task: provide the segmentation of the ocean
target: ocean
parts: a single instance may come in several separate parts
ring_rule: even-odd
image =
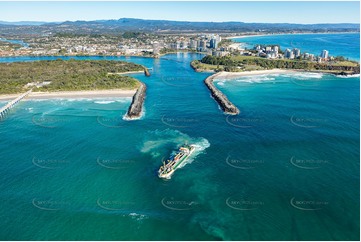
[[[309,53],[318,56],[322,50],[328,50],[330,56],[343,56],[353,60],[359,61],[360,57],[360,33],[342,33],[344,34],[331,33],[325,34],[321,33],[319,34],[281,34],[258,36],[253,36],[241,38],[236,38],[232,40],[235,42],[240,42],[242,47],[248,48],[252,48],[256,45],[261,44],[279,44],[282,50],[289,48],[291,49],[296,48],[300,49],[302,53]]]
[[[102,59],[131,61],[152,68],[150,78],[140,74],[131,74],[148,85],[144,114],[140,120],[127,121],[123,119],[132,98],[115,98],[30,100],[19,103],[0,124],[1,173],[0,240],[309,240],[359,240],[359,213],[360,145],[359,140],[360,76],[342,77],[313,73],[269,75],[236,78],[228,81],[216,80],[216,84],[241,111],[239,116],[224,115],[202,81],[212,73],[195,73],[189,64],[191,60],[203,58],[201,54],[179,53],[163,56],[159,59],[131,57],[75,57],[79,59]],[[157,170],[170,153],[184,142],[197,145],[197,150],[185,166],[177,170],[169,181],[157,178]],[[353,59],[359,51],[358,34],[348,48],[333,47]],[[60,57],[18,57],[14,58],[0,58],[1,62],[55,59]],[[278,42],[284,43],[289,36],[278,36]],[[347,39],[349,34],[339,34],[339,39]],[[309,43],[298,39],[292,36],[296,41]],[[309,48],[314,48],[313,41]]]

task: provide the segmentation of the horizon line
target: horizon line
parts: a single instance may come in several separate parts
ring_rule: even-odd
[[[0,19],[0,22],[14,23],[25,22],[45,23],[55,23],[74,22],[81,21],[86,22],[107,21],[116,21],[122,19],[144,20],[147,21],[167,21],[182,22],[186,22],[203,23],[201,22],[210,23],[235,23],[256,24],[291,24],[306,25],[327,24],[360,24],[360,22],[338,22],[334,23],[330,22],[305,23],[285,22],[246,22],[238,20],[216,21],[208,21],[204,20],[200,21],[180,20],[160,19],[146,19],[138,18],[124,17],[120,17],[122,18],[102,19],[98,19],[86,20],[82,19],[72,20],[58,20],[54,21],[42,20],[22,20],[14,21],[4,20]]]

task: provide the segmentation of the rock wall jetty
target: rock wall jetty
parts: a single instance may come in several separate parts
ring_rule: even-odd
[[[212,75],[205,79],[205,84],[208,88],[210,91],[212,96],[217,102],[222,109],[226,114],[235,115],[239,114],[240,112],[238,108],[232,103],[231,103],[225,95],[218,89],[217,89],[213,83],[213,81],[217,76],[221,74],[222,73],[217,73],[213,75]]]
[[[151,77],[150,71],[149,73],[148,67],[147,69],[145,66],[144,71],[145,76],[149,77],[150,75]]]
[[[145,98],[146,90],[146,86],[144,83],[140,82],[140,85],[133,97],[131,104],[127,112],[126,117],[128,119],[135,119],[140,118],[142,114],[143,106]]]

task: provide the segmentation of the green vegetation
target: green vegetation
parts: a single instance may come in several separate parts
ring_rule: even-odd
[[[226,47],[233,43],[234,42],[230,39],[223,39],[219,42],[218,46],[219,48],[222,47]]]
[[[99,38],[103,37],[103,35],[97,34],[88,34],[90,35],[84,34],[68,33],[56,33],[52,36],[56,37],[65,38],[73,38],[84,37]]]
[[[160,54],[163,55],[172,53],[187,52],[191,52],[196,53],[197,51],[193,49],[178,49],[178,50],[167,48],[163,48],[161,49],[160,50]]]
[[[195,65],[199,64],[197,69],[202,69],[202,65],[201,67],[200,64],[206,64],[216,66],[215,71],[242,71],[260,69],[272,69],[276,68],[285,69],[300,69],[310,71],[322,71],[334,73],[338,73],[342,72],[347,73],[359,73],[360,69],[359,63],[351,61],[342,61],[324,62],[320,63],[316,62],[303,60],[277,59],[267,59],[259,57],[247,56],[231,56],[217,57],[208,55],[203,58],[198,64],[194,63]],[[208,65],[207,69],[210,67]]]
[[[126,32],[122,34],[122,37],[126,39],[136,38],[143,33],[137,32]]]
[[[131,71],[143,71],[144,67],[137,64],[118,61],[109,61],[101,60],[97,61],[89,60],[70,60],[66,61],[60,59],[53,61],[20,62],[10,63],[0,63],[0,94],[19,93],[23,92],[29,89],[25,84],[32,83],[37,83],[50,82],[50,84],[39,87],[35,87],[33,91],[55,91],[86,90],[113,89],[136,89],[139,85],[139,81],[129,76],[115,75],[110,75],[110,73],[119,73]]]
[[[224,70],[224,66],[222,65],[218,65],[206,64],[201,62],[197,60],[195,60],[191,62],[191,66],[194,70],[199,71],[220,71]]]

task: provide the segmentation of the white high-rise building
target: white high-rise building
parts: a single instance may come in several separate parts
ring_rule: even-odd
[[[153,53],[154,55],[158,55],[160,52],[159,42],[155,41],[153,44]]]
[[[286,49],[284,55],[285,58],[290,58],[291,56],[291,54],[293,54],[291,50],[290,49]]]
[[[273,49],[273,51],[276,53],[274,54],[278,54],[279,49],[278,46],[274,46]]]
[[[210,48],[212,48],[216,49],[218,46],[218,42],[216,38],[214,38],[210,40]]]
[[[321,58],[327,59],[328,57],[329,52],[326,50],[324,50],[322,51],[320,57],[321,55]]]
[[[200,51],[206,51],[206,46],[207,48],[206,44],[207,46],[207,41],[206,40],[202,40],[198,43],[200,44],[199,47]]]
[[[294,50],[293,48],[293,53],[295,57],[299,57],[301,53],[300,50],[300,49],[295,48]]]
[[[190,45],[188,46],[192,49],[196,49],[197,47],[197,40],[190,40]]]
[[[215,40],[216,38],[217,43],[221,42],[221,36],[217,35],[215,35]]]

